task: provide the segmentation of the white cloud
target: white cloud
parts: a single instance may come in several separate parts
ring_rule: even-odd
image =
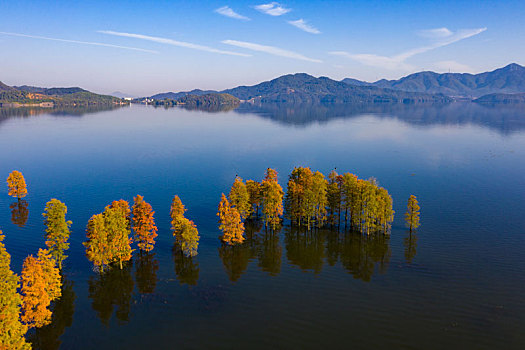
[[[221,50],[202,45],[179,41],[174,40],[166,38],[156,37],[139,34],[102,30],[97,32],[101,33],[116,36],[133,38],[138,39],[156,42],[158,43],[170,45],[192,49],[214,53],[246,57],[250,57],[252,55],[246,54]]]
[[[418,35],[422,37],[434,39],[439,39],[451,36],[454,33],[445,27],[441,27],[443,28],[438,28],[418,31]]]
[[[308,24],[305,20],[301,19],[293,21],[288,21],[288,23],[306,32],[314,34],[320,34],[321,32],[316,28]]]
[[[215,12],[225,16],[228,17],[241,20],[249,21],[251,19],[247,17],[240,14],[239,14],[232,9],[228,6],[223,6],[223,7],[216,9]]]
[[[272,16],[280,16],[285,14],[291,11],[292,10],[284,7],[280,4],[276,2],[270,2],[272,3],[258,5],[254,8],[261,12]]]
[[[446,61],[440,61],[433,64],[433,70],[440,72],[465,73],[472,73],[475,71],[470,66],[463,64],[457,62],[452,60],[448,60]]]
[[[276,47],[263,45],[247,42],[232,40],[223,40],[222,43],[251,50],[261,52],[267,53],[272,55],[290,58],[300,60],[318,63],[322,62],[321,60],[310,58],[298,53]]]
[[[151,50],[134,47],[125,46],[96,42],[91,42],[75,40],[56,38],[47,37],[43,36],[30,35],[18,33],[4,32],[0,32],[0,34],[5,35],[21,37],[37,39],[53,41],[69,43],[97,46],[114,48],[144,52],[157,54],[158,51]]]
[[[382,56],[374,54],[353,54],[343,51],[338,51],[330,52],[330,54],[346,57],[354,60],[366,65],[383,68],[391,70],[397,70],[397,69],[409,71],[414,69],[413,66],[405,62],[405,61],[414,56],[420,54],[466,39],[484,32],[488,28],[479,28],[477,29],[463,29],[451,34],[440,40],[430,45],[412,49],[394,56]]]

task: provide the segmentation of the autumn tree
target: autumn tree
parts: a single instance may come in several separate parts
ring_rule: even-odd
[[[410,231],[417,229],[420,225],[420,217],[419,219],[420,211],[420,207],[417,200],[416,196],[412,195],[411,195],[408,200],[407,207],[407,211],[405,214],[405,218],[406,224]]]
[[[186,210],[179,197],[175,196],[173,200],[170,213],[172,220],[172,228],[174,236],[183,253],[189,257],[197,255],[198,246],[200,237],[196,226],[194,222],[184,217],[184,214]]]
[[[282,187],[278,184],[277,173],[274,169],[268,168],[266,172],[265,177],[261,184],[261,193],[263,209],[263,218],[266,226],[270,225],[273,229],[280,224],[283,213],[283,201],[284,193]]]
[[[241,220],[240,214],[236,208],[231,206],[226,196],[223,193],[221,199],[218,209],[217,216],[219,216],[220,229],[222,230],[223,234],[220,238],[222,242],[229,245],[233,245],[243,243],[244,239],[243,235],[244,231],[244,226]]]
[[[51,199],[46,205],[43,215],[45,219],[46,231],[46,245],[49,249],[50,254],[57,263],[59,269],[62,269],[62,262],[67,257],[64,252],[64,251],[69,249],[69,243],[67,243],[70,233],[69,227],[71,226],[72,222],[70,221],[66,221],[67,208],[65,204],[56,199]]]
[[[0,229],[0,316],[0,349],[31,349],[30,344],[26,343],[24,335],[27,331],[27,326],[20,322],[20,308],[22,301],[20,296],[17,291],[19,284],[19,278],[10,268],[11,258],[7,251],[3,242],[5,237]]]
[[[19,199],[24,197],[28,194],[25,180],[21,172],[14,170],[9,175],[7,179],[8,189],[9,190],[8,194]]]
[[[144,201],[143,196],[137,195],[134,199],[134,203],[132,212],[133,214],[133,229],[135,233],[135,239],[140,250],[147,252],[151,251],[154,247],[155,243],[155,239],[158,235],[157,232],[158,230],[155,224],[154,217],[153,218],[154,212],[150,204]]]
[[[173,236],[181,235],[184,218],[184,214],[187,210],[183,204],[179,196],[175,195],[172,201],[170,212],[171,219],[171,225],[173,232]]]
[[[317,171],[313,174],[311,187],[309,190],[309,195],[311,198],[309,212],[315,224],[318,228],[322,227],[325,223],[327,219],[326,215],[327,213],[326,207],[328,203],[327,196],[327,189],[328,183],[322,173]],[[308,224],[308,228],[310,228],[310,224]]]
[[[105,266],[114,262],[118,262],[121,270],[123,267],[123,262],[130,261],[132,254],[130,232],[130,213],[129,204],[125,201],[115,201],[110,205],[106,207],[103,213],[95,215],[89,220],[86,233],[88,240],[83,243],[86,248],[86,255],[90,261],[103,272]]]
[[[97,214],[92,216],[88,222],[86,234],[88,240],[82,244],[86,247],[86,256],[93,264],[103,272],[106,265],[110,262],[111,258],[109,247],[108,234],[106,228],[103,214]]]
[[[50,303],[61,296],[61,278],[56,263],[47,250],[40,249],[37,258],[31,255],[26,258],[23,265],[22,274],[22,285],[21,289],[22,297],[22,315],[21,319],[29,328],[41,327],[50,323],[51,319],[51,312],[48,308]]]
[[[191,257],[197,255],[198,248],[200,237],[196,226],[193,221],[189,220],[185,218],[182,227],[182,231],[178,240],[180,245],[183,252],[186,256]]]
[[[252,207],[250,204],[250,198],[248,190],[246,185],[240,177],[236,176],[235,180],[232,186],[229,194],[229,198],[230,204],[238,210],[243,220],[247,219],[251,215],[252,211]]]
[[[349,173],[345,173],[341,176],[340,174],[336,179],[337,183],[339,183],[340,189],[340,194],[339,196],[342,203],[341,207],[345,213],[344,215],[345,227],[353,215],[354,206],[353,208],[353,203],[355,199],[357,188],[357,182],[358,178],[356,175]]]
[[[122,206],[107,206],[103,214],[105,229],[107,233],[110,262],[118,262],[121,270],[123,267],[123,263],[131,259],[132,255],[130,232],[129,218],[125,215],[126,211]]]
[[[342,200],[341,195],[340,181],[338,181],[338,173],[333,169],[328,176],[327,195],[327,205],[329,209],[329,222],[332,226],[339,223],[339,212],[341,205]]]
[[[247,180],[246,183],[246,187],[248,192],[249,198],[249,202],[251,207],[251,211],[257,216],[259,215],[259,208],[261,204],[261,185],[259,182],[251,180]]]

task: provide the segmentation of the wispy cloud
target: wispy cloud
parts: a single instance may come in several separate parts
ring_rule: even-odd
[[[422,37],[434,39],[439,39],[448,37],[454,34],[452,31],[445,27],[441,27],[443,28],[438,28],[418,31],[418,35]]]
[[[158,54],[158,51],[151,50],[134,47],[124,46],[104,43],[83,41],[66,39],[58,38],[54,38],[42,36],[23,34],[22,33],[0,32],[1,35],[7,35],[12,36],[29,38],[36,39],[53,41],[69,43],[97,46],[114,48],[144,52]]]
[[[223,40],[222,43],[251,50],[255,51],[262,52],[273,55],[278,56],[300,60],[318,63],[322,62],[321,60],[310,58],[298,53],[276,47],[263,45],[247,42],[232,40]]]
[[[272,3],[263,4],[255,6],[255,10],[256,9],[261,12],[272,16],[280,16],[285,14],[291,11],[291,9],[285,7],[277,2],[270,2]]]
[[[217,49],[210,47],[197,44],[179,41],[174,40],[166,38],[150,36],[146,35],[121,32],[102,30],[97,32],[109,35],[139,39],[144,40],[170,45],[203,51],[207,52],[214,53],[229,55],[246,57],[250,57],[252,55],[235,52]]]
[[[299,20],[292,21],[288,21],[288,23],[306,32],[314,34],[320,34],[321,32],[316,28],[307,23],[304,19],[297,19]]]
[[[248,21],[251,19],[247,17],[240,14],[236,12],[228,6],[223,6],[223,7],[216,9],[215,12],[224,16],[236,19]]]
[[[343,51],[338,51],[330,52],[330,54],[346,57],[354,60],[366,65],[385,68],[386,69],[394,70],[398,69],[405,70],[411,70],[415,68],[405,61],[416,55],[424,53],[474,36],[483,32],[488,28],[468,29],[463,29],[451,34],[446,34],[445,28],[440,28],[442,38],[430,45],[412,49],[394,56],[382,56],[374,54],[353,54]],[[443,37],[444,33],[447,36]]]

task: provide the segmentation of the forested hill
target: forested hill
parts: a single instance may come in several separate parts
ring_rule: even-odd
[[[423,93],[407,92],[370,86],[360,86],[348,84],[325,77],[316,78],[310,75],[303,73],[282,76],[278,78],[252,86],[242,86],[222,91],[243,100],[250,100],[252,99],[263,102],[314,103],[420,103],[450,102],[452,100],[442,95],[434,95]]]
[[[172,92],[160,93],[152,96],[149,98],[156,100],[163,100],[167,99],[172,100],[177,100],[186,96],[191,95],[195,96],[199,96],[216,93],[216,91],[210,90],[206,90],[194,89],[196,90],[181,92]]]
[[[372,86],[411,92],[421,92],[435,94],[440,93],[449,96],[457,97],[474,98],[489,94],[500,93],[508,94],[521,93],[525,93],[525,67],[513,63],[493,71],[478,74],[458,73],[447,73],[441,74],[429,71],[421,72],[409,75],[398,80],[387,80],[383,79],[373,83],[369,83],[349,78],[342,80],[349,85]]]
[[[525,104],[525,93],[520,93],[518,94],[491,94],[485,95],[479,98],[474,100],[474,102],[484,104]]]
[[[78,87],[58,88],[47,88],[28,86],[11,87],[0,82],[0,105],[15,106],[36,106],[44,104],[47,106],[79,106],[102,105],[111,105],[124,103],[121,99],[110,96],[96,94]]]

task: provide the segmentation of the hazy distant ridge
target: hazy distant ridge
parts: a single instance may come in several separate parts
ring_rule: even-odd
[[[458,73],[446,73],[442,74],[426,71],[409,75],[398,80],[387,80],[383,79],[373,83],[369,83],[349,78],[341,80],[349,85],[362,85],[379,87],[411,92],[419,92],[435,94],[441,93],[448,96],[459,97],[476,98],[484,95],[498,93],[512,94],[517,93],[525,93],[525,67],[513,63],[493,71],[478,74]]]

